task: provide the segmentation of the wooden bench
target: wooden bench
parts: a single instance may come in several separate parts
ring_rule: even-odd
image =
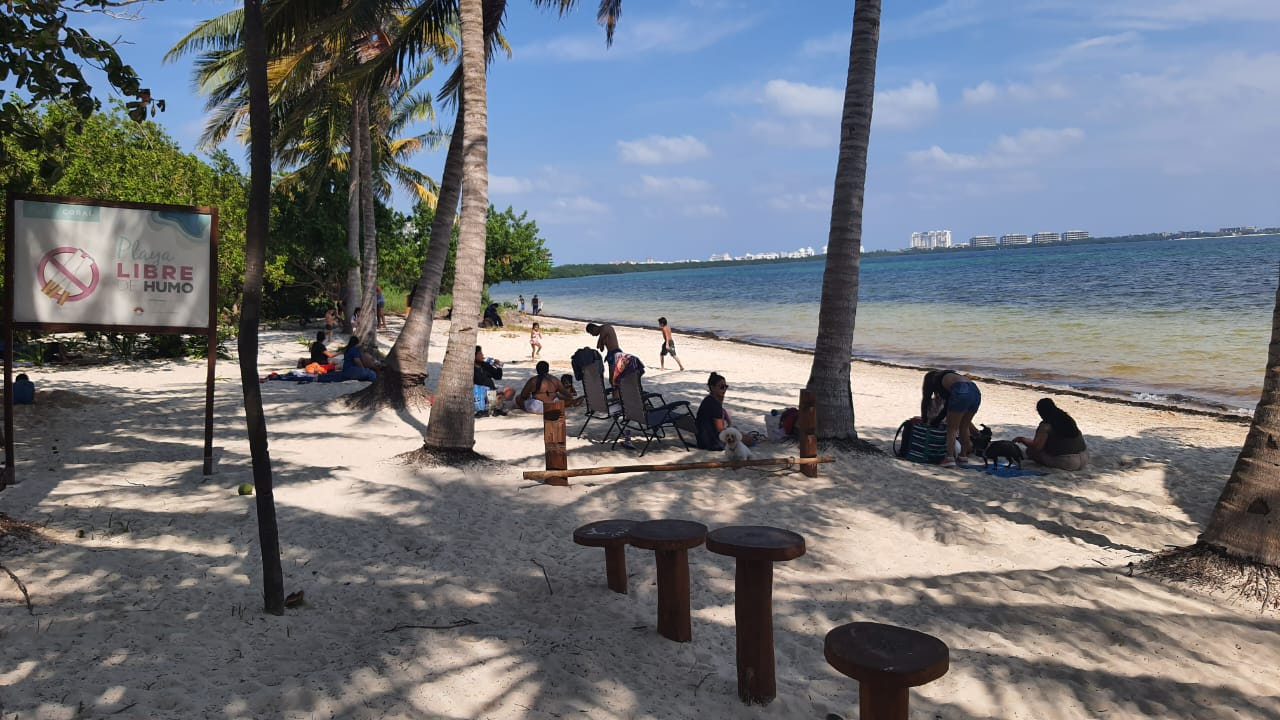
[[[689,549],[701,545],[705,539],[708,527],[700,523],[682,520],[663,519],[636,523],[629,532],[629,542],[634,546],[655,551],[658,592],[658,612],[657,631],[664,637],[679,642],[691,641],[690,592],[687,554]]]
[[[949,648],[940,640],[927,634],[900,627],[870,622],[855,622],[832,629],[825,638],[824,655],[829,664],[843,674],[859,681],[860,719],[865,720],[908,720],[909,688],[928,683],[944,675],[949,667]]]
[[[706,538],[707,549],[712,552],[736,558],[735,595],[735,616],[737,651],[738,695],[746,703],[768,704],[776,695],[775,665],[772,618],[772,579],[774,562],[787,561],[803,555],[806,550],[804,538],[792,531],[766,526],[730,526],[711,531]]]
[[[623,519],[610,519],[587,524],[576,529],[573,534],[574,543],[585,546],[604,548],[608,589],[626,595],[628,587],[625,548],[629,541],[629,531],[638,521]]]

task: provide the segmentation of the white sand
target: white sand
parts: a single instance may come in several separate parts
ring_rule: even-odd
[[[261,613],[261,569],[254,498],[237,496],[235,486],[252,480],[236,363],[217,366],[217,474],[201,477],[204,363],[179,362],[74,370],[33,369],[38,404],[16,408],[19,484],[0,493],[0,513],[45,526],[47,543],[0,540],[0,562],[27,584],[35,616],[7,575],[0,573],[0,717],[8,718],[812,718],[857,716],[857,684],[826,665],[822,648],[826,631],[852,620],[881,621],[932,633],[951,646],[951,672],[911,694],[914,718],[1280,718],[1276,615],[1126,572],[1149,551],[1193,543],[1227,477],[1247,424],[1067,396],[1056,398],[1084,428],[1096,463],[1087,471],[1008,479],[878,457],[840,456],[814,480],[789,472],[712,470],[580,478],[566,488],[531,485],[520,471],[542,468],[541,419],[521,413],[477,421],[477,451],[495,460],[488,466],[419,468],[403,465],[395,456],[420,447],[426,417],[352,411],[334,400],[358,385],[265,383],[286,591],[305,590],[307,605],[277,617]],[[763,524],[796,530],[807,539],[808,554],[775,569],[774,610],[778,698],[766,708],[745,708],[736,697],[733,560],[699,548],[690,553],[694,642],[677,644],[657,636],[653,553],[629,548],[630,595],[606,589],[602,551],[573,544],[575,526],[609,517],[694,519],[708,525]],[[619,328],[620,342],[651,365],[645,387],[697,404],[713,368],[729,379],[728,407],[747,429],[762,429],[761,413],[794,403],[808,372],[809,356],[681,335],[678,344],[686,372],[656,370],[659,332]],[[853,372],[858,432],[883,448],[918,405],[919,371],[856,363]],[[1031,433],[1039,390],[987,383],[979,418],[1002,438]],[[526,329],[481,332],[485,353],[508,360],[508,377],[520,382],[532,372]],[[568,356],[595,339],[546,320],[543,351],[557,373],[570,371]],[[292,367],[308,332],[264,332],[263,372]],[[570,438],[571,467],[634,462],[636,453]],[[667,442],[642,462],[716,459],[719,454],[684,451]],[[442,321],[433,340],[433,378],[446,339]],[[762,452],[792,455],[795,448],[771,445]]]

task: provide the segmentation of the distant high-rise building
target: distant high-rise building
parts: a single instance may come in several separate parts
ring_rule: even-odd
[[[996,247],[998,244],[998,240],[995,236],[989,235],[978,235],[972,237],[969,242],[971,247]]]
[[[1062,233],[1062,240],[1069,242],[1089,239],[1090,235],[1088,231],[1078,230],[1070,230]]]
[[[1060,242],[1062,238],[1060,234],[1056,232],[1037,232],[1032,237],[1032,244],[1043,244]]]
[[[1025,234],[1018,234],[1006,234],[1000,237],[1000,244],[1003,246],[1014,246],[1027,245],[1031,243],[1030,238]]]
[[[946,248],[951,247],[951,230],[931,230],[933,231],[916,232],[912,233],[910,247],[913,249],[923,249]]]

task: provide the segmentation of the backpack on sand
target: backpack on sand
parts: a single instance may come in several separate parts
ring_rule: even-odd
[[[914,417],[901,424],[894,438],[893,450],[895,456],[917,462],[938,464],[946,456],[945,447],[946,429],[941,427],[929,427],[920,417]]]

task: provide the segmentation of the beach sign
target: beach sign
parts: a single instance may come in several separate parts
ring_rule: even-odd
[[[9,220],[12,244],[13,321],[18,327],[181,331],[205,330],[210,326],[216,259],[214,252],[216,216],[212,210],[192,207],[99,202],[77,199],[15,195]]]

